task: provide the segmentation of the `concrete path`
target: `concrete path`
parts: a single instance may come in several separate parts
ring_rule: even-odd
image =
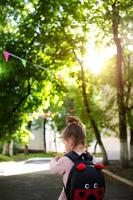
[[[50,172],[47,171],[43,172],[39,172],[27,174],[12,176],[0,177],[0,199],[3,200],[57,200],[59,194],[61,190],[62,185],[61,181],[61,177],[49,174],[49,173]],[[133,188],[131,188],[125,184],[123,184],[107,176],[106,177],[106,185],[107,183],[106,191],[105,200],[132,200],[133,198]]]
[[[17,175],[13,175],[13,170],[11,166],[7,170],[10,171],[10,176],[9,173],[1,174],[0,179],[0,200],[57,200],[62,187],[62,184],[61,177],[50,174],[49,170],[47,169],[48,165],[48,160],[32,160],[34,161],[30,160],[28,162],[22,165],[17,166],[18,168],[14,168],[14,172],[15,172],[15,170]],[[133,188],[112,178],[111,177],[106,175],[106,191],[105,200],[132,200],[133,198]],[[29,173],[29,167],[32,171],[33,172]],[[19,168],[19,176],[17,172],[17,171],[18,169]],[[27,168],[28,170],[28,171],[22,171]],[[38,171],[36,170],[39,169]],[[20,173],[21,170],[21,175]],[[12,176],[11,174],[12,171]]]
[[[52,158],[31,158],[33,159],[29,159],[25,161],[21,161],[17,162],[13,161],[5,162],[0,162],[0,176],[9,176],[14,175],[25,174],[33,172],[37,172],[42,171],[49,170],[49,163],[51,159]]]

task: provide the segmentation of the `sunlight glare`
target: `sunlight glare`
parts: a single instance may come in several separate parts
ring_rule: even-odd
[[[88,55],[84,58],[84,62],[85,68],[89,69],[92,73],[97,75],[98,74],[101,72],[107,61],[109,59],[114,55],[116,54],[115,48],[113,47],[109,47],[107,48],[103,47],[97,50],[95,50],[95,49],[91,47],[92,48],[88,48],[88,53],[87,53]]]
[[[0,176],[8,176],[24,174],[38,172],[44,171],[42,172],[49,170],[49,165],[51,158],[32,158],[30,159],[29,159],[25,161],[21,161],[17,162],[13,161],[7,162],[1,162],[0,165]]]

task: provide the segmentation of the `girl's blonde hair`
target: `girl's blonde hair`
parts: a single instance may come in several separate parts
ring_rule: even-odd
[[[83,144],[85,147],[86,143],[86,133],[84,124],[80,121],[81,120],[77,118],[72,116],[68,116],[66,119],[67,126],[66,127],[63,131],[62,134],[62,139],[65,140],[70,139],[70,137],[73,141],[75,146],[80,145],[78,144]]]

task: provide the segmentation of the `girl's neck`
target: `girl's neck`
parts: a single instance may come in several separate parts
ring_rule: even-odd
[[[82,144],[80,145],[75,146],[72,150],[78,153],[81,153],[85,151],[85,148]]]

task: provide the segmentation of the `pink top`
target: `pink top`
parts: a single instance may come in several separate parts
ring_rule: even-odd
[[[71,169],[74,164],[68,157],[64,156],[65,157],[62,157],[58,160],[57,161],[54,157],[51,161],[50,164],[50,171],[55,174],[58,174],[63,175],[63,182],[66,187],[66,185],[69,173]],[[64,191],[64,187],[58,199],[59,200],[67,200],[67,198]],[[78,153],[80,155],[77,151],[76,153]]]
[[[69,158],[64,156],[65,157],[61,157],[57,162],[55,158],[51,160],[53,161],[50,162],[50,171],[55,174],[58,174],[63,175],[63,182],[66,187],[66,185],[69,173],[71,169],[74,164]],[[64,191],[64,187],[58,199],[59,200],[67,200],[67,198]]]

